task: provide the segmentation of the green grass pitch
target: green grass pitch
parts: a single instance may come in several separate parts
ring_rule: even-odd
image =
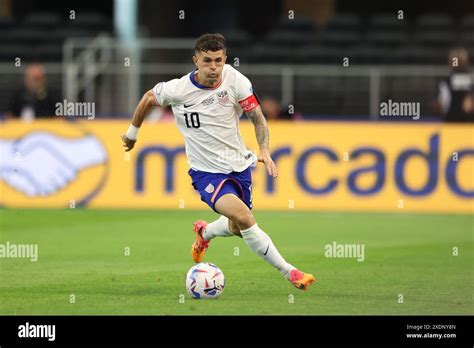
[[[204,261],[216,263],[226,275],[226,289],[218,300],[193,300],[186,293],[184,276],[193,263],[189,253],[193,240],[192,221],[201,218],[213,221],[218,215],[207,211],[174,211],[42,210],[1,209],[0,214],[0,243],[38,244],[39,254],[37,263],[26,259],[0,258],[0,314],[5,315],[217,315],[350,315],[474,314],[473,215],[429,215],[392,213],[255,212],[258,223],[271,237],[287,261],[317,277],[318,281],[307,293],[294,288],[274,269],[258,257],[237,237],[213,239]],[[361,243],[365,245],[365,260],[361,262],[348,258],[327,258],[324,254],[324,246],[333,242],[350,244]],[[126,247],[130,248],[130,256],[125,255]],[[458,256],[453,256],[453,248],[457,248]],[[403,303],[399,303],[399,294],[403,294]],[[76,303],[69,303],[73,293]],[[184,304],[179,298],[184,294]]]

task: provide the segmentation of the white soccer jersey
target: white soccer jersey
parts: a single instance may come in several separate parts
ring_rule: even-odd
[[[153,89],[153,93],[159,105],[164,106],[171,105],[179,130],[184,135],[186,153],[190,167],[197,170],[215,173],[229,173],[233,171],[241,172],[257,160],[255,154],[246,149],[239,130],[239,119],[243,112],[251,111],[258,106],[258,102],[253,92],[251,81],[227,63],[223,68],[220,84],[213,88],[206,87],[198,83],[195,79],[196,70],[180,78],[158,83]]]

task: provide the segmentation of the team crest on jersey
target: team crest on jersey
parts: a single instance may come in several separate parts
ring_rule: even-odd
[[[228,103],[229,103],[229,96],[227,91],[225,90],[217,93],[218,101],[220,104],[224,105]]]
[[[214,186],[210,183],[205,189],[205,190],[207,193],[211,193],[214,192]]]

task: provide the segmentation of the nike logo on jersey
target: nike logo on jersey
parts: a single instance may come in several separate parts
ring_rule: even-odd
[[[267,254],[269,249],[269,245],[268,245],[266,250],[263,254],[265,257]]]
[[[188,105],[184,104],[184,107],[187,108],[192,106],[196,104]]]

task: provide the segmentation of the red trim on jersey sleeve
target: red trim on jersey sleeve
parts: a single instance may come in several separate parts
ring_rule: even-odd
[[[239,102],[240,105],[244,112],[248,112],[253,110],[257,108],[260,104],[255,94],[253,94],[248,97],[240,101]]]

